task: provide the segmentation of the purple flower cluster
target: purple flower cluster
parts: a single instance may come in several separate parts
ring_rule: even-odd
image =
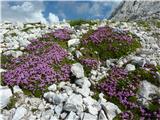
[[[128,43],[132,42],[132,37],[131,37],[125,33],[123,32],[124,33],[120,33],[113,30],[115,29],[105,26],[107,27],[101,27],[96,30],[90,35],[89,36],[89,37],[84,39],[83,42],[85,44],[86,44],[90,41],[91,41],[96,44],[98,44],[102,42],[102,41],[107,39],[108,40],[114,39],[116,40],[123,41],[127,41]]]
[[[124,68],[113,67],[109,74],[109,75],[105,81],[104,81],[98,85],[100,90],[106,93],[106,94],[109,98],[111,101],[113,98],[114,97],[115,98],[124,106],[125,110],[130,110],[128,111],[130,112],[126,111],[120,114],[120,118],[123,119],[127,120],[130,119],[132,120],[134,118],[133,115],[133,111],[136,110],[140,110],[138,111],[140,112],[135,114],[139,114],[140,117],[145,119],[147,118],[152,119],[152,117],[158,118],[159,120],[160,116],[160,109],[153,111],[149,110],[149,109],[144,107],[139,104],[136,97],[137,97],[137,92],[139,85],[140,77],[136,76],[132,73],[132,74],[127,72]],[[158,103],[157,101],[156,103]]]
[[[70,35],[72,32],[70,30],[66,29],[58,29],[53,32],[51,33],[53,34],[55,38],[57,38],[61,40],[66,40],[70,39]]]
[[[26,89],[33,90],[31,91],[38,90],[44,90],[46,87],[47,86],[57,81],[62,81],[71,79],[70,78],[70,65],[65,64],[61,65],[61,61],[63,61],[68,55],[67,51],[66,51],[57,44],[43,41],[33,40],[33,44],[28,46],[27,49],[29,52],[30,50],[30,54],[17,58],[12,59],[10,64],[7,65],[9,69],[8,71],[3,74],[3,76],[5,84],[10,85],[8,86],[18,85]],[[57,71],[54,70],[54,65],[59,66],[60,66],[60,69]]]
[[[158,108],[158,110],[153,112],[148,110],[148,109],[140,106],[139,107],[141,114],[141,120],[145,120],[146,118],[150,119],[154,119],[159,120],[160,118],[160,108]]]
[[[100,63],[96,60],[94,59],[90,59],[88,58],[86,59],[82,59],[81,62],[83,64],[90,68],[94,69],[98,69],[97,68],[99,64]]]
[[[130,84],[125,87],[121,88],[118,86],[120,86],[119,83],[120,85],[121,81],[123,86],[123,81],[125,82],[126,77],[127,79],[128,73],[125,69],[121,68],[118,68],[116,67],[111,70],[113,71],[111,71],[109,76],[105,82],[100,84],[99,86],[101,90],[106,92],[109,96],[110,97],[115,97],[119,99],[117,100],[121,101],[119,102],[128,108],[134,108],[136,105],[128,100],[129,97],[135,96],[134,90],[137,88],[135,86]]]
[[[133,120],[133,113],[130,111],[126,111],[120,114],[120,118],[123,120]]]

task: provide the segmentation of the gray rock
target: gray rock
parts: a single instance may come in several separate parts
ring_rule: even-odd
[[[72,74],[76,76],[76,78],[83,78],[84,76],[84,72],[83,67],[80,63],[76,63],[72,65],[71,68],[71,72],[74,73]]]
[[[158,1],[122,1],[116,9],[114,10],[109,18],[109,19],[116,20],[124,21],[125,20],[138,20],[147,19],[151,19],[155,18],[160,19],[160,12],[159,14],[160,8],[160,2]]]

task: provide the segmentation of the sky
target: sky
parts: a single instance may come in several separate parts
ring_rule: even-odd
[[[114,9],[119,4],[121,0],[117,0],[107,1],[108,0],[97,2],[99,1],[75,1],[71,0],[73,1],[2,1],[1,4],[1,19],[2,21],[21,22],[36,22],[49,23],[58,22],[64,20],[86,19],[103,19],[109,17],[109,16]]]

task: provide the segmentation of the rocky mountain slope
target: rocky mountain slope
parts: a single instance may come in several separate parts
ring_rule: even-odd
[[[144,1],[136,0],[134,1],[122,1],[120,4],[114,11],[109,18],[109,19],[116,20],[120,20],[124,21],[129,20],[134,20],[151,19],[160,19],[160,1],[156,0],[158,1]]]
[[[48,25],[40,23],[28,23],[24,24],[20,23],[15,24],[9,23],[1,23],[0,43],[1,63],[0,74],[1,74],[0,97],[0,107],[1,111],[0,116],[0,120],[137,120],[142,119],[160,120],[160,40],[160,35],[159,31],[160,27],[160,20],[153,19],[149,20],[148,18],[159,18],[159,10],[160,12],[159,2],[141,2],[137,1],[133,2],[129,1],[130,2],[123,1],[111,16],[112,20],[121,20],[123,21],[101,20],[103,21],[95,20],[88,21],[82,20],[65,22]],[[128,20],[138,20],[138,21],[121,22]],[[148,21],[142,20],[140,19],[148,19]]]
[[[159,107],[160,103],[159,99],[160,95],[160,46],[158,43],[158,31],[160,27],[160,21],[150,22],[143,21],[139,22],[114,22],[109,20],[96,21],[73,21],[70,23],[65,22],[60,24],[46,25],[39,23],[21,24],[19,23],[16,25],[8,23],[2,23],[1,26],[2,31],[1,36],[1,71],[2,84],[0,87],[0,106],[2,110],[0,116],[0,120],[84,120],[116,120],[129,119],[133,120],[140,119],[160,119],[160,111]]]

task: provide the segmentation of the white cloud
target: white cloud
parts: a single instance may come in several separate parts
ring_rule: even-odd
[[[77,8],[77,13],[80,14],[85,14],[83,13],[87,12],[92,16],[96,17],[100,17],[105,15],[104,13],[104,9],[105,7],[109,7],[110,5],[111,9],[111,10],[106,11],[106,15],[107,13],[106,17],[110,14],[115,7],[122,1],[120,0],[111,0],[113,1],[106,0],[102,0],[98,1],[98,2],[94,0],[90,0],[90,1],[94,1],[93,4],[85,3],[83,3],[78,6],[77,6],[76,10]]]
[[[50,23],[60,22],[59,21],[59,20],[58,16],[54,15],[56,14],[50,13],[49,12],[49,17],[48,18]]]
[[[45,11],[45,7],[42,1],[37,1],[21,2],[15,2],[15,4],[11,4],[8,2],[4,2],[3,0],[2,5],[2,21],[20,22],[37,22],[48,23],[48,22],[44,16],[43,13]],[[53,23],[53,19],[54,20],[58,21],[56,20],[59,18],[52,13],[50,13],[49,20],[51,20]]]

